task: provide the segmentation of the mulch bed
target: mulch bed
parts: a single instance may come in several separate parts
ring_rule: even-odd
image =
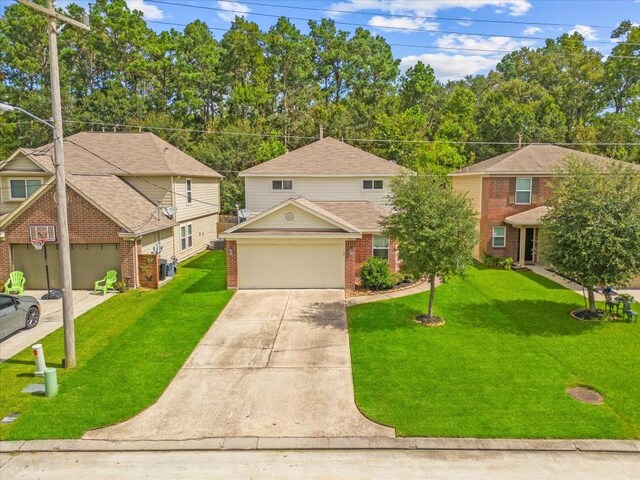
[[[595,404],[603,404],[604,400],[603,396],[598,392],[594,390],[587,387],[573,387],[567,389],[567,394],[576,400],[584,403]]]
[[[415,322],[425,326],[432,327],[442,326],[445,324],[445,320],[443,318],[436,316],[429,317],[425,315],[420,315],[414,319]]]
[[[606,312],[602,310],[598,310],[593,314],[589,309],[581,308],[571,312],[571,316],[575,319],[583,321],[604,321],[608,320]]]
[[[368,290],[360,286],[356,286],[356,290],[346,290],[346,298],[365,296],[380,294],[385,293],[391,293],[408,289],[419,285],[425,282],[427,280],[421,279],[414,282],[404,282],[397,285],[389,289],[383,290]]]

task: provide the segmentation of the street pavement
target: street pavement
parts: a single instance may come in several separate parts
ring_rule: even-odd
[[[633,453],[479,451],[343,450],[279,451],[260,451],[82,452],[0,454],[0,479],[66,479],[85,478],[94,480],[113,479],[123,480],[149,478],[156,480],[171,480],[208,478],[225,479],[335,479],[423,479],[480,480],[485,479],[534,480],[637,480],[640,476],[640,455]]]

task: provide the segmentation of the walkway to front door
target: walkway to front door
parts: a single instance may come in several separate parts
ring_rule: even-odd
[[[238,291],[157,403],[139,415],[121,424],[87,433],[84,438],[113,440],[138,439],[152,440],[173,439],[179,440],[218,437],[321,437],[394,436],[394,430],[371,422],[360,414],[354,401],[344,295],[343,290],[250,290]]]

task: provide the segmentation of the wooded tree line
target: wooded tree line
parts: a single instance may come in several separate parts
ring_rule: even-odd
[[[491,73],[443,83],[437,81],[432,68],[420,62],[402,73],[386,39],[360,27],[351,33],[338,29],[333,20],[310,21],[307,35],[283,16],[265,32],[255,23],[238,16],[219,41],[204,22],[194,21],[183,29],[154,32],[137,11],[130,11],[124,0],[96,0],[89,8],[90,33],[67,27],[59,35],[63,103],[66,135],[82,130],[128,130],[123,124],[157,128],[150,130],[229,177],[222,192],[225,211],[242,202],[242,184],[235,179],[235,172],[311,142],[322,124],[325,133],[421,172],[446,172],[512,149],[513,145],[457,142],[514,142],[521,132],[524,142],[640,143],[640,28],[625,20],[610,35],[618,41],[609,58],[586,46],[580,33],[565,34],[536,49],[525,48],[506,55]],[[49,73],[45,19],[17,3],[7,6],[0,21],[0,101],[18,105],[42,117],[50,117]],[[18,115],[0,116],[0,158],[6,158],[16,147],[37,145],[50,141],[50,131]],[[575,145],[572,147],[640,163],[640,147],[625,145]],[[73,4],[64,9],[67,15],[82,20],[86,10]]]

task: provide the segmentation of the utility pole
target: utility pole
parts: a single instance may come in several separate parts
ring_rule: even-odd
[[[90,30],[87,25],[56,12],[54,5],[54,0],[47,0],[46,8],[29,0],[16,0],[21,4],[33,9],[46,16],[48,25],[50,76],[54,133],[53,137],[57,203],[58,231],[58,237],[62,282],[62,297],[65,357],[64,362],[65,368],[74,368],[76,364],[75,343],[75,335],[71,265],[67,205],[67,197],[64,164],[63,129],[58,58],[57,37],[57,20],[85,30]]]

